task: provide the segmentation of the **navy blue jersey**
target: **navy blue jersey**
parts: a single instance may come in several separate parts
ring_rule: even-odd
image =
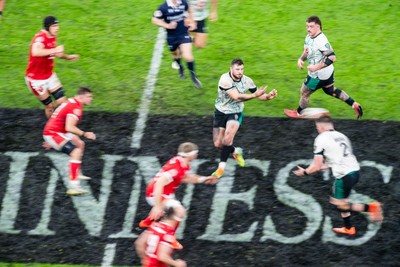
[[[162,19],[166,22],[169,23],[173,21],[177,22],[177,26],[174,30],[167,29],[168,36],[180,36],[188,33],[188,28],[184,24],[184,20],[185,14],[188,10],[189,7],[187,2],[184,0],[178,0],[177,6],[173,5],[171,0],[168,0],[159,6],[158,10],[155,11],[153,16],[158,19]]]

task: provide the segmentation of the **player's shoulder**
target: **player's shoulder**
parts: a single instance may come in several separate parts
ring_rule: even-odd
[[[252,78],[248,77],[250,76],[243,75],[241,79],[242,79],[243,82],[253,82]]]
[[[168,10],[168,5],[166,1],[164,2],[158,6],[158,11],[165,12]]]
[[[42,30],[38,32],[34,35],[33,40],[35,42],[44,42],[47,37],[47,34]]]
[[[222,74],[219,81],[219,85],[220,89],[221,87],[225,89],[229,89],[233,87],[233,81],[232,77],[231,77],[229,72]]]
[[[329,41],[326,35],[322,32],[315,38],[317,42],[321,42],[324,43],[330,42]]]
[[[332,132],[328,131],[324,131],[326,132],[319,133],[317,137],[315,138],[315,142],[321,142],[323,143],[330,139],[332,139]]]

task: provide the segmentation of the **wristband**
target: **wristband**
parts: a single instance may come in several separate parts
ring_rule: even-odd
[[[207,178],[205,176],[201,176],[198,178],[198,182],[200,183],[204,183],[204,182]]]

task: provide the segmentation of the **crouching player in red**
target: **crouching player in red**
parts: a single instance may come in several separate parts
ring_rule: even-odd
[[[187,266],[185,261],[180,259],[173,259],[174,242],[176,241],[175,234],[176,229],[179,222],[176,218],[175,209],[171,207],[165,211],[164,218],[160,221],[152,224],[148,229],[141,234],[135,242],[135,249],[142,262],[142,267],[166,267],[168,266],[183,267]]]
[[[79,178],[82,157],[84,150],[84,142],[78,137],[84,137],[92,140],[96,140],[96,135],[92,132],[85,132],[77,127],[78,122],[81,120],[83,113],[83,106],[90,105],[93,98],[92,91],[88,88],[83,87],[79,88],[76,96],[61,104],[52,114],[45,126],[43,133],[43,137],[46,143],[50,145],[53,148],[69,155],[70,156],[69,169],[70,174],[69,177],[70,187],[67,191],[67,195],[80,195],[86,193],[86,191],[80,187]]]
[[[160,170],[146,188],[146,200],[152,207],[148,217],[140,222],[139,227],[144,228],[149,227],[153,221],[158,220],[163,214],[165,208],[173,207],[175,211],[175,218],[178,222],[176,226],[177,228],[180,220],[181,222],[184,218],[186,213],[185,209],[179,201],[175,199],[175,192],[181,183],[193,184],[202,183],[215,184],[219,180],[214,176],[201,176],[190,172],[190,162],[198,157],[198,146],[193,143],[187,142],[180,144],[178,151],[178,155],[170,159]]]

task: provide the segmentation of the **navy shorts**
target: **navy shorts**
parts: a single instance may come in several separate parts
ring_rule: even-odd
[[[309,89],[313,91],[326,86],[334,83],[334,71],[331,76],[326,80],[321,80],[317,78],[313,78],[308,75],[305,80],[304,83]]]
[[[183,35],[177,36],[168,36],[167,39],[168,47],[171,52],[175,51],[181,44],[186,43],[192,43],[192,39],[190,35],[188,33]]]
[[[216,109],[215,110],[213,124],[213,128],[226,128],[226,125],[229,120],[234,120],[239,122],[239,124],[241,124],[243,119],[243,112],[238,113],[226,114]]]

